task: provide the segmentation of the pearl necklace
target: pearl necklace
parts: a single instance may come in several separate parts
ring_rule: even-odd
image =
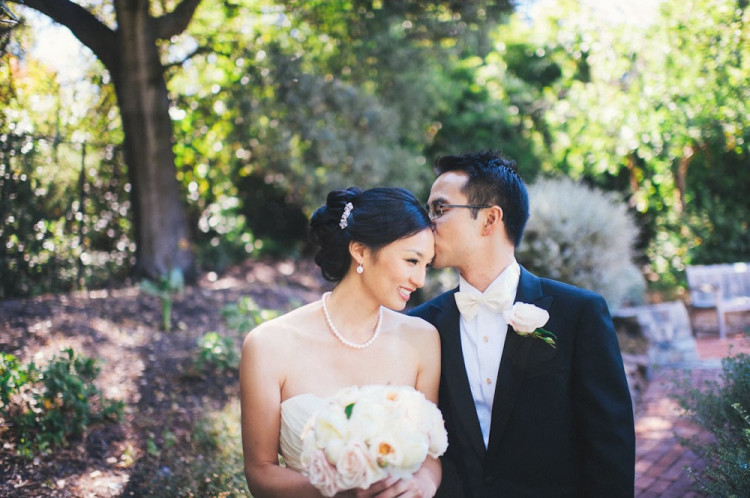
[[[331,293],[332,292],[328,292],[323,295],[321,299],[323,311],[328,325],[334,336],[345,346],[356,349],[363,349],[371,345],[376,339],[380,333],[382,322],[382,305],[378,311],[378,318],[374,333],[373,334],[370,339],[363,343],[356,343],[348,340],[339,332],[333,323],[328,310],[326,302]]]

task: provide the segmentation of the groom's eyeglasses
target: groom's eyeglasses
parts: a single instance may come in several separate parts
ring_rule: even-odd
[[[489,205],[469,205],[447,204],[437,201],[427,205],[426,208],[428,212],[429,217],[433,220],[438,218],[444,214],[447,209],[454,208],[465,208],[476,209],[489,208],[493,206]]]

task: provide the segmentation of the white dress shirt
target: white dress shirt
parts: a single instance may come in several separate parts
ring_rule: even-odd
[[[507,333],[507,323],[502,315],[502,311],[494,312],[485,306],[481,306],[476,316],[469,321],[462,315],[460,319],[460,331],[464,362],[485,445],[488,445],[493,404],[498,372]],[[496,278],[484,292],[486,294],[496,289],[503,289],[502,293],[507,293],[508,308],[512,307],[520,277],[520,267],[515,260]],[[460,276],[459,291],[479,295],[483,294]]]

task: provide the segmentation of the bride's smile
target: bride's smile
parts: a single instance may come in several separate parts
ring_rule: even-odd
[[[424,286],[427,267],[431,262],[434,256],[434,237],[431,230],[423,230],[415,234],[395,241],[377,251],[364,250],[362,263],[364,269],[361,275],[351,275],[360,279],[367,293],[371,295],[374,302],[382,302],[386,307],[396,310],[403,310],[414,291]]]

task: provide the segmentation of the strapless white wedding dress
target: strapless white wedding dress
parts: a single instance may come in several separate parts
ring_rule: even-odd
[[[290,397],[281,403],[280,450],[285,462],[288,467],[301,472],[303,469],[300,460],[302,449],[302,433],[313,415],[326,405],[326,399],[310,393]]]

